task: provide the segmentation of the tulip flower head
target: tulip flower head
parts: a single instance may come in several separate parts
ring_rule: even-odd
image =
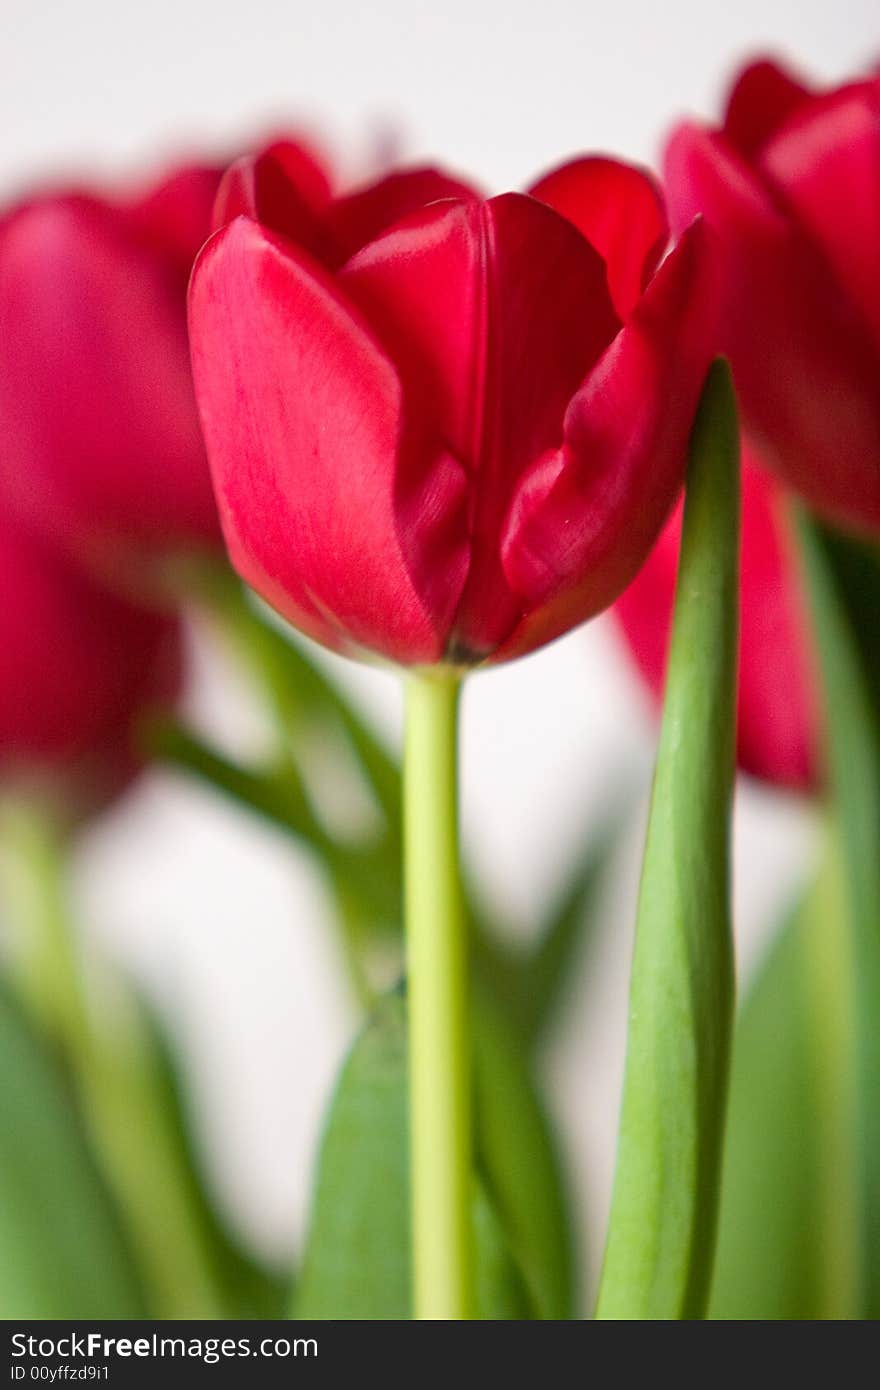
[[[0,424],[4,441],[0,485],[5,503],[27,524],[124,589],[134,586],[143,559],[218,543],[219,529],[192,389],[185,321],[186,286],[193,258],[207,234],[220,170],[190,168],[178,171],[137,200],[112,201],[91,192],[45,193],[8,210],[0,219]]]
[[[732,91],[721,127],[711,129],[686,121],[673,135],[666,154],[666,179],[673,225],[684,226],[700,211],[717,233],[724,275],[721,345],[730,358],[743,413],[763,459],[822,512],[838,523],[871,533],[880,527],[880,76],[817,93],[771,62],[761,61],[743,70]]]
[[[814,789],[818,780],[819,720],[818,697],[805,603],[796,558],[783,507],[783,493],[746,444],[743,453],[741,585],[741,627],[738,701],[738,761],[742,770],[781,787],[802,791]],[[637,664],[659,705],[662,698],[678,561],[682,508],[679,504],[643,568],[613,608]]]
[[[190,331],[197,396],[227,546],[241,576],[294,625],[334,649],[374,653],[398,663],[472,665],[527,653],[607,606],[632,577],[654,541],[681,485],[690,426],[714,344],[710,249],[702,226],[690,227],[661,264],[667,236],[663,202],[649,176],[602,158],[581,159],[544,178],[531,192],[484,199],[458,180],[428,169],[398,173],[345,199],[327,201],[320,189],[298,187],[278,150],[228,174],[220,202],[221,228],[200,254],[190,288]]]
[[[41,544],[7,516],[0,514],[0,580],[5,601],[0,606],[0,777],[6,787],[36,788],[78,812],[96,807],[126,783],[139,764],[135,724],[150,708],[168,706],[179,690],[181,674],[180,630],[175,618],[137,607],[106,590],[62,555]]]

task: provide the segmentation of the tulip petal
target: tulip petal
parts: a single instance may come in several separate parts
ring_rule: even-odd
[[[0,521],[0,711],[0,761],[5,776],[42,770],[75,775],[79,791],[97,800],[117,786],[136,766],[135,721],[150,705],[166,705],[178,691],[181,675],[180,633],[176,620],[129,604],[92,582],[83,572],[56,553],[37,544],[5,515]]]
[[[360,249],[396,223],[429,204],[446,199],[468,200],[481,196],[472,186],[441,170],[431,167],[420,167],[398,171],[336,200],[329,212],[329,222],[339,250],[339,264],[348,259]]]
[[[745,159],[751,159],[798,107],[811,99],[810,90],[771,59],[759,59],[747,66],[738,77],[728,98],[723,133],[730,145]]]
[[[867,320],[880,354],[880,80],[841,89],[800,109],[765,147],[758,166],[805,231],[825,253],[838,282]]]
[[[439,660],[467,566],[463,473],[447,454],[418,447],[404,412],[399,376],[352,305],[308,255],[243,217],[214,236],[197,263],[190,292],[190,324],[196,388],[223,525],[233,563],[252,586],[296,625],[330,645],[362,646],[407,663]]]
[[[610,291],[619,318],[625,319],[637,302],[655,270],[668,241],[668,226],[664,204],[657,182],[645,170],[611,159],[595,156],[572,161],[549,173],[530,189],[532,196],[549,205],[575,225],[605,260]]]
[[[524,478],[507,521],[501,553],[508,582],[521,597],[526,615],[497,654],[500,660],[535,649],[602,610],[618,596],[645,559],[672,506],[684,476],[688,438],[714,344],[715,322],[713,259],[705,226],[696,222],[666,259],[631,317],[573,399],[566,416],[564,444]]]
[[[738,764],[746,771],[777,785],[805,791],[816,785],[819,729],[807,623],[797,564],[782,513],[782,492],[744,447],[742,489],[741,622],[738,710]],[[680,502],[643,567],[613,608],[639,668],[659,704],[662,697],[678,561],[682,508]]]
[[[744,454],[743,492],[742,627],[739,680],[739,759],[744,770],[793,789],[806,790],[816,786],[818,774],[819,725],[818,686],[808,634],[809,624],[794,543],[786,522],[782,491]]]
[[[191,165],[176,170],[125,206],[133,225],[148,238],[152,246],[175,267],[185,286],[190,274],[195,258],[211,231],[213,206],[222,174],[222,167]]]
[[[213,210],[214,229],[224,226],[240,215],[248,216],[265,227],[294,241],[323,263],[332,263],[338,256],[336,244],[327,226],[327,213],[332,198],[328,178],[315,159],[305,147],[293,141],[277,141],[255,156],[243,156],[228,168],[219,186]]]
[[[880,399],[877,392],[879,357],[864,320],[829,277],[826,262],[774,196],[723,139],[687,124],[674,134],[666,156],[668,203],[675,226],[701,211],[718,236],[724,270],[721,348],[729,354],[744,414],[763,458],[822,512],[854,527],[880,526]]]
[[[519,598],[509,589],[500,561],[500,534],[513,492],[522,474],[548,449],[559,445],[567,403],[618,329],[600,257],[567,221],[533,198],[512,194],[486,202],[441,202],[397,226],[350,261],[339,278],[360,305],[404,378],[407,398],[464,467],[472,480],[471,567],[456,618],[452,657],[473,662],[490,652],[520,618]]]
[[[118,547],[154,547],[216,539],[217,520],[192,389],[182,289],[177,277],[131,230],[126,215],[87,198],[71,196],[27,204],[0,223],[0,431],[4,440],[0,472],[4,496],[43,531],[50,529],[61,543],[94,560]]]

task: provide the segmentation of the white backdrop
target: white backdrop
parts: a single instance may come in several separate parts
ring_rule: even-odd
[[[0,181],[7,194],[35,175],[69,168],[130,171],[182,149],[236,145],[245,132],[299,116],[326,134],[351,170],[391,139],[408,157],[436,156],[480,177],[493,189],[516,186],[568,153],[598,147],[650,162],[670,121],[681,111],[716,111],[724,78],[738,61],[756,50],[782,51],[822,78],[835,78],[880,56],[880,20],[874,0],[741,0],[736,7],[686,0],[661,6],[640,0],[593,7],[582,0],[446,0],[442,7],[402,0],[367,5],[354,0],[248,0],[154,0],[138,7],[107,0],[0,0],[3,28],[0,92]],[[235,1216],[269,1251],[286,1251],[302,1230],[320,1111],[352,1023],[320,884],[287,845],[203,791],[155,775],[91,833],[77,883],[84,922],[134,967],[167,1006],[189,1047],[214,1179]],[[620,779],[639,787],[649,776],[654,732],[650,711],[610,625],[602,620],[521,664],[473,679],[464,704],[464,820],[467,843],[495,900],[522,931],[589,820],[597,820]],[[626,976],[641,827],[635,823],[606,902],[604,930],[573,986],[567,1015],[546,1061],[553,1101],[581,1202],[601,1227],[611,1169],[623,1037]],[[809,854],[810,816],[803,806],[752,787],[738,792],[736,908],[741,960],[747,964],[796,882]],[[200,648],[194,705],[203,721],[237,741],[258,735],[247,691]],[[345,673],[393,736],[400,722],[397,689],[389,675],[346,667]]]

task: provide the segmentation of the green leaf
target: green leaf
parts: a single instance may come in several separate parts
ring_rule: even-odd
[[[275,1279],[241,1251],[227,1232],[206,1192],[194,1149],[175,1062],[153,1014],[116,979],[111,1008],[87,1046],[71,1058],[76,1094],[94,1143],[95,1152],[114,1196],[148,1293],[153,1318],[221,1318],[274,1315],[287,1304],[289,1282]]]
[[[295,1301],[295,1314],[300,1319],[407,1320],[411,1317],[407,1054],[405,1004],[401,992],[386,996],[356,1043],[343,1068],[329,1112],[320,1151],[310,1228]],[[486,1182],[475,1179],[474,1218],[476,1244],[478,1317],[485,1319],[519,1319],[530,1316],[528,1296],[498,1208]]]
[[[0,1082],[3,1098],[0,1115],[0,1317],[8,1320],[142,1318],[148,1314],[133,1261],[123,1238],[117,1212],[103,1184],[64,1081],[54,1061],[4,989],[0,987]]]
[[[510,1246],[529,1289],[531,1302],[540,1318],[558,1320],[572,1317],[572,1241],[559,1163],[545,1114],[537,1096],[525,1048],[502,1010],[484,992],[474,1012],[475,1124],[476,1161],[493,1198]]]
[[[340,733],[355,757],[389,825],[400,825],[400,783],[396,763],[376,734],[312,656],[312,643],[290,632],[225,565],[213,565],[189,572],[189,587],[197,593],[247,665],[257,674],[274,710],[283,741],[296,745],[303,736],[307,742],[314,738],[316,720],[324,738]]]
[[[223,1314],[229,1319],[276,1319],[284,1317],[289,1304],[292,1274],[270,1269],[251,1254],[231,1232],[206,1184],[202,1160],[194,1137],[190,1106],[179,1060],[166,1027],[143,1001],[138,1002],[142,1026],[141,1043],[150,1060],[148,1071],[151,1081],[147,1112],[143,1117],[146,1131],[160,1127],[165,1137],[168,1167],[164,1178],[177,1186],[209,1268],[213,1273]]]
[[[555,1015],[570,978],[575,957],[588,943],[596,917],[596,900],[623,819],[614,811],[598,829],[591,826],[574,866],[543,922],[536,944],[520,963],[513,1013],[524,1035],[534,1046],[538,1044]]]
[[[822,1259],[819,1184],[819,1130],[810,1020],[806,911],[800,910],[777,937],[746,998],[735,1028],[717,1253],[709,1317],[718,1320],[813,1320],[821,1316]]]
[[[800,529],[801,547],[823,682],[830,796],[841,844],[846,914],[851,954],[855,1092],[854,1100],[855,1168],[848,1176],[857,1192],[861,1241],[858,1300],[861,1318],[880,1318],[880,692],[880,568],[875,551],[803,519]]]
[[[399,829],[361,844],[336,843],[316,819],[296,770],[288,764],[282,770],[244,768],[173,718],[154,715],[141,731],[145,751],[219,791],[261,817],[312,851],[327,875],[345,937],[352,977],[367,1002],[369,991],[364,986],[365,966],[372,946],[379,940],[386,949],[390,939],[401,937],[401,885]],[[537,1046],[557,1009],[576,951],[582,948],[592,927],[594,902],[615,837],[618,818],[612,816],[597,830],[592,826],[568,878],[539,928],[536,945],[525,949],[505,943],[470,889],[468,896],[468,916],[475,971],[532,1045]]]
[[[738,598],[739,481],[737,414],[727,366],[717,362],[708,376],[692,437],[679,572],[664,708],[643,867],[631,982],[627,1056],[615,1182],[597,1316],[606,1319],[689,1319],[703,1316],[708,1293],[716,1222],[733,994],[730,910],[729,829],[733,774]]]

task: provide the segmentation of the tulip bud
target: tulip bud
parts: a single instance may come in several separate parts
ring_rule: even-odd
[[[0,516],[0,704],[0,776],[5,786],[47,793],[75,813],[96,808],[125,784],[139,766],[136,723],[152,706],[166,707],[178,693],[181,674],[180,625],[168,616],[139,608],[105,590],[64,557],[41,545],[5,516]]]
[[[4,440],[0,482],[4,503],[26,524],[124,591],[139,590],[156,560],[175,553],[218,544],[219,532],[211,484],[193,397],[185,321],[186,286],[193,257],[210,230],[210,210],[220,173],[206,168],[180,170],[137,202],[111,202],[91,193],[65,192],[34,197],[0,217],[0,428]]]
[[[733,89],[722,126],[708,129],[688,121],[674,133],[666,153],[666,177],[673,224],[682,227],[702,212],[716,232],[724,274],[721,345],[730,358],[744,418],[765,462],[816,508],[837,523],[872,533],[880,527],[880,77],[851,83],[829,92],[815,92],[770,62],[759,62],[745,69]]]

